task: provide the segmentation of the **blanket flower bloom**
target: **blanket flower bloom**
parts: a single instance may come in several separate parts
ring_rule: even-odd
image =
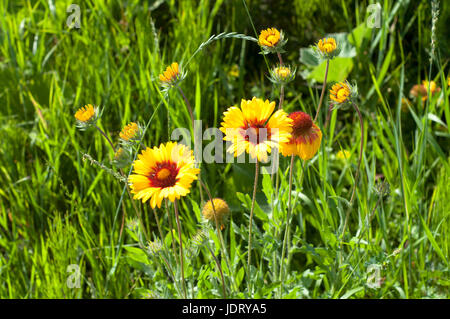
[[[310,116],[303,112],[297,111],[289,114],[289,118],[293,120],[293,127],[291,139],[286,143],[281,144],[280,150],[283,156],[297,155],[304,160],[309,160],[316,154],[320,146],[322,135],[320,128],[314,124]]]
[[[279,110],[273,113],[276,103],[254,97],[252,100],[242,100],[240,108],[235,106],[229,108],[224,114],[224,118],[220,129],[225,135],[224,140],[231,142],[231,146],[228,147],[227,152],[233,153],[236,158],[245,152],[249,153],[252,159],[258,158],[258,161],[267,162],[268,158],[268,153],[270,153],[272,148],[278,148],[280,143],[287,142],[291,137],[292,125],[292,121],[283,110]]]
[[[75,118],[77,122],[77,127],[78,127],[83,130],[92,125],[97,121],[98,117],[98,108],[90,104],[89,104],[77,110],[75,114]]]
[[[221,230],[224,228],[224,224],[229,215],[230,211],[229,207],[226,202],[222,199],[218,198],[213,199],[208,201],[204,206],[202,210],[202,214],[205,219],[215,224],[216,218]],[[214,204],[214,209],[212,208]]]
[[[134,199],[142,200],[143,203],[150,199],[151,208],[160,207],[163,199],[167,198],[172,202],[189,193],[192,182],[198,179],[199,169],[194,167],[194,159],[193,152],[183,145],[175,142],[168,142],[152,149],[148,148],[144,150],[138,155],[138,159],[133,162],[134,174],[130,175],[129,180],[132,195],[134,193]]]

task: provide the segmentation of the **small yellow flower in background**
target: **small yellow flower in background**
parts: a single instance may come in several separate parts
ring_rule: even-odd
[[[336,50],[337,46],[336,40],[333,38],[323,38],[322,40],[321,38],[317,44],[318,49],[323,53],[325,54],[329,54]]]
[[[226,202],[222,199],[218,198],[213,199],[208,201],[204,206],[202,210],[202,213],[205,219],[215,224],[216,218],[221,230],[224,228],[224,224],[229,215],[230,210]],[[214,209],[212,208],[214,204]],[[215,210],[215,215],[214,213]]]
[[[142,130],[140,126],[136,123],[135,122],[131,122],[123,128],[121,132],[119,134],[120,139],[124,142],[128,142],[140,140],[140,138],[142,134]]]
[[[228,76],[233,77],[239,77],[239,66],[237,64],[233,64],[233,65],[230,69],[228,73]]]
[[[448,76],[447,81],[447,86],[450,86],[450,76]]]
[[[349,99],[351,95],[351,89],[348,83],[342,82],[340,82],[333,85],[330,91],[330,99],[338,103],[343,103],[349,100]]]
[[[316,154],[320,146],[322,137],[322,133],[319,127],[315,125],[309,115],[301,111],[297,111],[289,114],[289,118],[293,120],[292,125],[292,135],[289,141],[281,144],[280,150],[283,156],[297,155],[304,160],[309,160]]]
[[[350,158],[351,154],[349,151],[345,150],[341,150],[337,153],[336,157],[341,160],[345,160],[344,161]]]
[[[429,81],[425,80],[419,85],[415,85],[411,88],[410,92],[410,96],[412,97],[416,97],[416,98],[420,96],[423,102],[427,100],[428,95],[427,93],[429,88],[432,96],[441,91],[441,88],[437,86],[436,82],[434,81]]]
[[[285,52],[281,49],[287,41],[284,39],[284,35],[282,31],[279,31],[275,28],[269,28],[265,30],[262,30],[259,36],[258,43],[263,49],[263,51],[265,54],[277,52],[283,53],[281,52]]]
[[[90,104],[89,104],[77,110],[75,114],[75,118],[77,122],[77,127],[78,127],[82,130],[84,130],[95,123],[97,121],[98,117],[98,108]]]
[[[252,100],[242,100],[240,108],[235,106],[228,108],[224,114],[224,118],[220,129],[225,135],[224,140],[232,142],[226,152],[233,153],[236,158],[245,152],[250,154],[251,158],[266,162],[268,159],[268,153],[270,153],[272,148],[278,148],[280,143],[286,142],[291,138],[292,125],[292,121],[283,110],[279,110],[273,113],[276,103],[254,97]]]
[[[150,199],[150,204],[152,208],[161,207],[162,199],[167,198],[172,202],[184,195],[185,196],[190,192],[190,188],[193,181],[198,179],[199,169],[194,166],[194,159],[193,152],[183,145],[175,142],[168,142],[152,149],[148,148],[144,150],[138,155],[138,159],[133,162],[134,174],[130,175],[129,180],[132,194],[134,194],[134,199],[139,199],[145,202]]]

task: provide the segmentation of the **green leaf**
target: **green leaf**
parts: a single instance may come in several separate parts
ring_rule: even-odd
[[[348,76],[353,68],[353,62],[352,58],[337,57],[332,60],[330,60],[329,71],[328,70],[327,82],[338,82],[346,80]],[[323,83],[324,78],[326,69],[326,61],[323,61],[320,65],[314,68],[312,72],[308,75],[308,79],[312,79],[318,82]]]

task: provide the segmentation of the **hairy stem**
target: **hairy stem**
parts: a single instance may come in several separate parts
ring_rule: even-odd
[[[320,97],[318,106],[316,114],[314,120],[314,122],[316,122],[319,114],[324,96],[325,91],[327,82],[327,78],[329,66],[329,59],[327,59],[325,74],[324,80],[322,88],[321,96]]]

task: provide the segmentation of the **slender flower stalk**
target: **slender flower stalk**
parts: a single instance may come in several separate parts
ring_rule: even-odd
[[[290,167],[289,180],[289,191],[288,208],[286,220],[286,225],[282,249],[282,255],[280,265],[280,279],[281,283],[280,288],[280,298],[282,293],[285,276],[285,274],[283,270],[285,254],[286,253],[286,249],[288,234],[290,227],[290,217],[292,209],[291,205],[292,185],[292,180],[294,168],[294,159],[295,159],[294,155],[291,155]]]
[[[116,151],[114,146],[112,142],[109,138],[104,132],[104,131],[99,128],[95,123],[94,126],[104,137],[108,142],[111,147],[114,153]]]
[[[181,225],[180,223],[178,209],[177,200],[175,200],[174,203],[174,207],[177,225],[179,237],[179,252],[180,256],[181,272],[182,281],[184,294],[185,299],[187,298],[187,294],[186,285],[184,274],[184,262],[183,247],[182,240]]]
[[[314,120],[314,122],[316,122],[319,114],[324,96],[325,90],[326,90],[327,78],[329,67],[329,59],[327,59],[324,80],[322,88],[321,96],[320,97],[318,106],[316,114]]]
[[[256,196],[256,192],[258,183],[259,167],[259,163],[260,162],[256,161],[255,168],[255,175],[253,193],[251,208],[250,214],[249,227],[248,251],[248,262],[247,266],[248,278],[248,288],[250,296],[252,297],[252,291],[251,282],[252,284],[250,268],[251,263],[251,259],[252,237],[252,224],[255,200]]]
[[[235,289],[237,290],[238,288],[235,283],[233,274],[231,274],[231,265],[227,250],[226,249],[223,238],[221,230],[222,228],[219,224],[219,215],[216,209],[216,205],[214,204],[215,200],[213,199],[209,190],[206,186],[201,180],[200,182],[201,186],[202,186],[207,194],[209,201],[210,204],[213,211],[213,215],[219,240],[221,245],[220,249],[222,254],[225,258],[225,259],[232,283]],[[223,222],[223,218],[221,218],[221,222]]]
[[[352,194],[350,200],[350,206],[351,206],[353,202],[357,184],[358,184],[359,174],[363,151],[364,143],[364,125],[362,116],[360,111],[357,105],[353,102],[352,101],[352,105],[357,113],[359,118],[361,131],[360,146],[360,152],[356,171],[354,184],[352,188]],[[342,237],[344,236],[345,232],[348,222],[350,212],[350,208],[347,212],[346,216],[342,233]]]
[[[189,101],[185,95],[183,91],[179,85],[176,85],[176,86],[178,89],[185,102],[185,104],[188,110],[190,116],[192,127],[193,130],[194,128],[194,118],[193,111],[191,105]]]

